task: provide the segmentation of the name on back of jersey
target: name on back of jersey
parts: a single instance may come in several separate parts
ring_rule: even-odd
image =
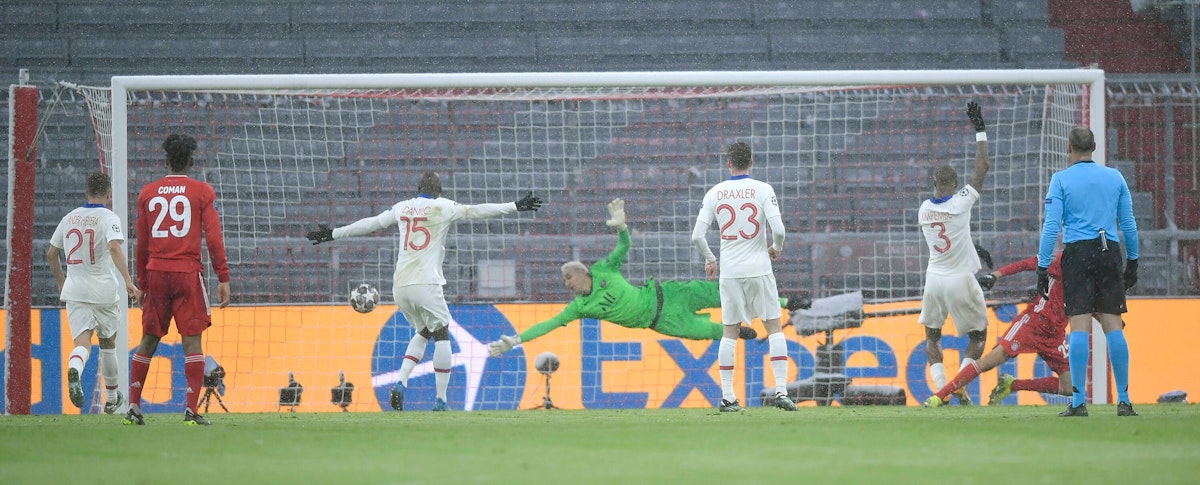
[[[161,195],[168,194],[181,194],[186,193],[186,186],[178,185],[180,186],[172,185],[164,185],[159,187],[158,188],[157,193]]]
[[[750,199],[755,198],[755,188],[741,188],[739,189],[730,189],[718,190],[716,193],[716,200],[720,201],[728,199]]]
[[[67,223],[76,226],[97,226],[99,223],[99,218],[95,216],[85,215],[75,215],[68,218]]]
[[[431,206],[419,207],[405,206],[400,211],[402,216],[427,216],[431,214],[433,209]]]

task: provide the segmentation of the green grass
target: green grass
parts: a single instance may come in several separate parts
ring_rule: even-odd
[[[1058,419],[1059,407],[981,407],[969,408],[861,407],[803,408],[795,414],[761,407],[740,415],[719,415],[712,409],[654,410],[316,414],[210,414],[213,427],[182,427],[180,415],[148,415],[146,427],[123,427],[118,416],[0,416],[0,483],[447,483],[734,483],[883,483],[1196,483],[1200,478],[1200,405],[1141,405],[1137,418],[1117,418],[1113,406],[1090,406],[1091,418]]]

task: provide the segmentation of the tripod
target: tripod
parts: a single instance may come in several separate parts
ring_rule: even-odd
[[[207,415],[211,401],[210,397],[216,397],[217,402],[224,411],[228,413],[228,409],[224,404],[219,394],[216,390],[216,386],[205,386],[206,391],[197,404],[198,409],[202,404],[204,407],[204,411]]]
[[[543,409],[547,410],[554,409],[561,409],[555,405],[554,405],[550,397],[550,373],[543,373],[545,380],[545,387],[546,389],[542,405],[530,408],[530,410],[534,410]]]

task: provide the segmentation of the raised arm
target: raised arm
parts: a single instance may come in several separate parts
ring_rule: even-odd
[[[967,114],[976,132],[976,139],[977,145],[976,149],[975,168],[973,173],[968,183],[981,193],[984,187],[985,178],[989,169],[988,153],[986,129],[980,106],[974,102],[968,103]]]

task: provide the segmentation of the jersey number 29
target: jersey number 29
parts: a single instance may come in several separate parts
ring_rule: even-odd
[[[186,196],[176,195],[169,200],[161,196],[156,196],[148,201],[148,211],[158,213],[151,228],[151,237],[155,238],[178,237],[182,238],[189,233],[192,220],[190,201]],[[163,223],[168,215],[175,222],[164,228]]]

